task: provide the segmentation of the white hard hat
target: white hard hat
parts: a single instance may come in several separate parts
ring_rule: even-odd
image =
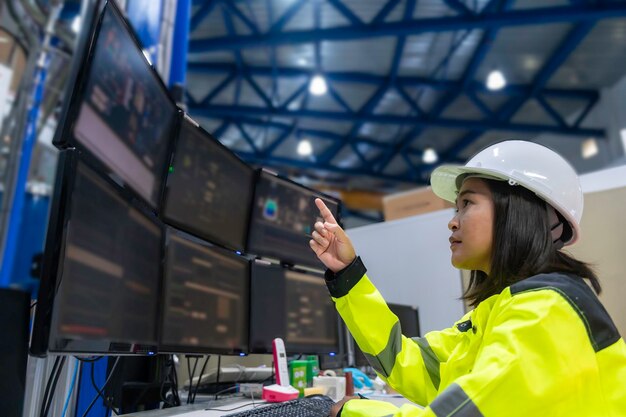
[[[444,200],[455,203],[460,185],[456,180],[462,175],[472,175],[499,180],[507,181],[512,185],[519,185],[533,192],[560,213],[570,224],[573,236],[562,245],[570,245],[576,242],[580,235],[579,225],[583,210],[583,195],[579,179],[573,167],[561,156],[548,148],[531,142],[516,140],[510,140],[491,145],[474,156],[463,166],[443,165],[435,169],[431,176],[431,184],[433,192]]]

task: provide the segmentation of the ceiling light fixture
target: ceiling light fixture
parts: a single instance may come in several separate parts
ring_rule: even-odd
[[[432,164],[438,161],[438,155],[434,148],[426,148],[423,153],[422,157],[422,161],[427,164]]]
[[[76,33],[78,33],[80,29],[81,19],[80,15],[76,15],[72,21],[71,25],[71,29]]]
[[[325,94],[327,91],[327,85],[325,80],[323,76],[319,75],[315,75],[311,80],[309,86],[309,92],[314,95],[318,95],[317,96]]]
[[[310,141],[306,139],[302,139],[299,143],[297,149],[298,154],[302,156],[308,156],[312,154],[313,150],[312,145]]]
[[[507,82],[503,74],[500,70],[494,69],[488,75],[486,81],[486,85],[489,90],[499,90],[506,86]]]
[[[599,150],[595,138],[591,138],[584,140],[581,145],[581,152],[583,159],[589,159],[595,156],[599,153]]]

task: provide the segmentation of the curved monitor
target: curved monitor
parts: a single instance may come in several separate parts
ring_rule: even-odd
[[[159,76],[147,60],[131,28],[113,2],[107,2],[95,28],[88,36],[90,42],[86,42],[83,61],[78,63],[80,69],[73,84],[67,109],[61,120],[61,125],[53,143],[60,147],[74,146],[87,152],[101,168],[156,209],[161,199],[163,182],[165,177],[172,143],[172,137],[178,110]]]
[[[264,257],[274,258],[284,263],[295,265],[301,265],[324,269],[323,264],[319,261],[309,245],[314,223],[318,221],[323,221],[314,202],[315,198],[321,198],[339,222],[339,200],[326,195],[265,171],[261,171],[257,180],[252,208],[248,245],[248,252]]]
[[[237,156],[186,116],[180,127],[173,162],[167,179],[163,215],[165,222],[207,240],[235,250],[245,251],[251,200],[254,189],[254,170],[242,161]]]
[[[163,308],[159,352],[220,353],[224,354],[246,352],[248,344],[248,318],[250,263],[246,258],[208,244],[176,230],[168,227],[163,293]]]

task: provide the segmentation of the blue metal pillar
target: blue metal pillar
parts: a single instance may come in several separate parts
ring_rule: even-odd
[[[42,42],[37,64],[34,73],[31,100],[27,117],[25,133],[22,145],[18,170],[14,186],[14,193],[9,212],[9,217],[0,272],[0,287],[8,286],[13,280],[13,273],[20,231],[23,219],[26,194],[26,187],[32,154],[36,141],[37,126],[39,111],[44,89],[47,71],[48,59],[47,53],[52,41],[53,29],[63,5],[57,4],[51,9]]]
[[[174,27],[174,35],[172,45],[172,50],[170,66],[170,78],[168,84],[170,88],[181,89],[181,94],[186,84],[186,76],[188,45],[188,40],[190,29],[191,0],[178,0],[177,3],[176,15]],[[176,97],[177,101],[182,101],[182,93],[180,99]]]

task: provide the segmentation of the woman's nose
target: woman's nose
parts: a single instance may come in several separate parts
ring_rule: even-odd
[[[455,215],[448,223],[448,229],[452,231],[454,231],[458,229],[459,225],[457,215]]]

